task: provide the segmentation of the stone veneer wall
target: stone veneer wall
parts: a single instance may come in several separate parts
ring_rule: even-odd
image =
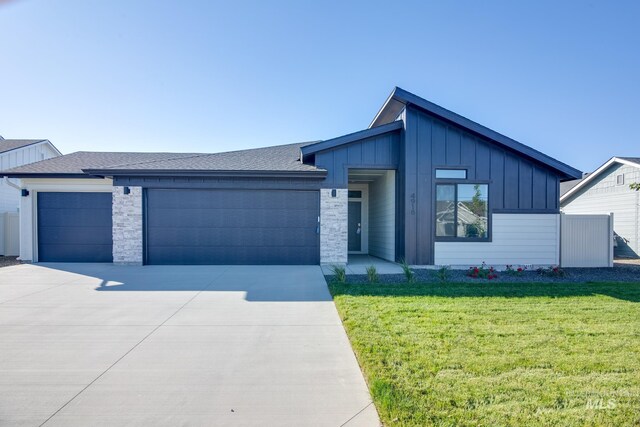
[[[348,189],[336,189],[336,197],[331,196],[332,189],[320,189],[320,260],[321,264],[346,264],[348,256]]]
[[[143,229],[142,206],[142,187],[130,187],[130,194],[124,194],[124,187],[120,186],[113,186],[113,203],[112,207],[113,223],[113,263],[118,264],[143,265]]]

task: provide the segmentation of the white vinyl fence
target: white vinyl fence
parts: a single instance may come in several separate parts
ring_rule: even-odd
[[[562,267],[613,267],[613,247],[614,243],[613,224],[613,214],[607,215],[597,215],[561,214],[560,262]]]
[[[16,212],[6,212],[4,213],[0,213],[0,255],[9,256],[19,256],[19,214]]]

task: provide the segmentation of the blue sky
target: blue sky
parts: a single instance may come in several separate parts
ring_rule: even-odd
[[[613,155],[640,156],[640,2],[575,1],[492,1],[388,2],[174,1],[0,0],[0,134],[7,138],[48,138],[65,153],[81,150],[211,152],[329,138],[366,128],[393,87],[397,85],[583,170],[592,170]]]

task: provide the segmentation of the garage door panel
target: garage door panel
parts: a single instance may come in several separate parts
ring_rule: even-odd
[[[38,224],[43,227],[72,227],[77,226],[78,219],[81,218],[83,227],[104,227],[111,223],[111,205],[108,210],[103,208],[69,208],[65,209],[59,208],[47,208],[39,206],[39,211],[44,213],[38,218]],[[73,210],[73,214],[70,214],[70,210]]]
[[[37,216],[38,260],[42,262],[112,262],[112,194],[108,192],[97,193],[77,192],[39,192],[37,196]]]
[[[40,244],[56,244],[79,245],[111,245],[112,241],[111,234],[111,230],[106,230],[102,227],[39,227],[39,238],[38,240]]]
[[[276,229],[254,228],[233,229],[227,228],[202,229],[196,228],[173,228],[164,230],[160,233],[149,233],[148,242],[150,246],[192,246],[196,247],[213,246],[218,246],[220,242],[225,242],[225,246],[254,246],[283,247],[301,247],[308,246],[308,239],[306,235],[315,234],[315,229],[308,227],[306,228],[280,228]]]
[[[319,260],[319,241],[317,231],[317,219],[319,212],[319,193],[310,191],[209,190],[161,190],[149,189],[147,193],[147,263],[152,264],[317,264]]]

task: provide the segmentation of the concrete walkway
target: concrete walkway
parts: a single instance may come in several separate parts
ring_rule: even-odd
[[[164,425],[379,426],[378,416],[318,266],[258,267],[250,266],[120,267],[107,264],[39,264],[0,268],[0,425],[57,426],[132,425]]]

